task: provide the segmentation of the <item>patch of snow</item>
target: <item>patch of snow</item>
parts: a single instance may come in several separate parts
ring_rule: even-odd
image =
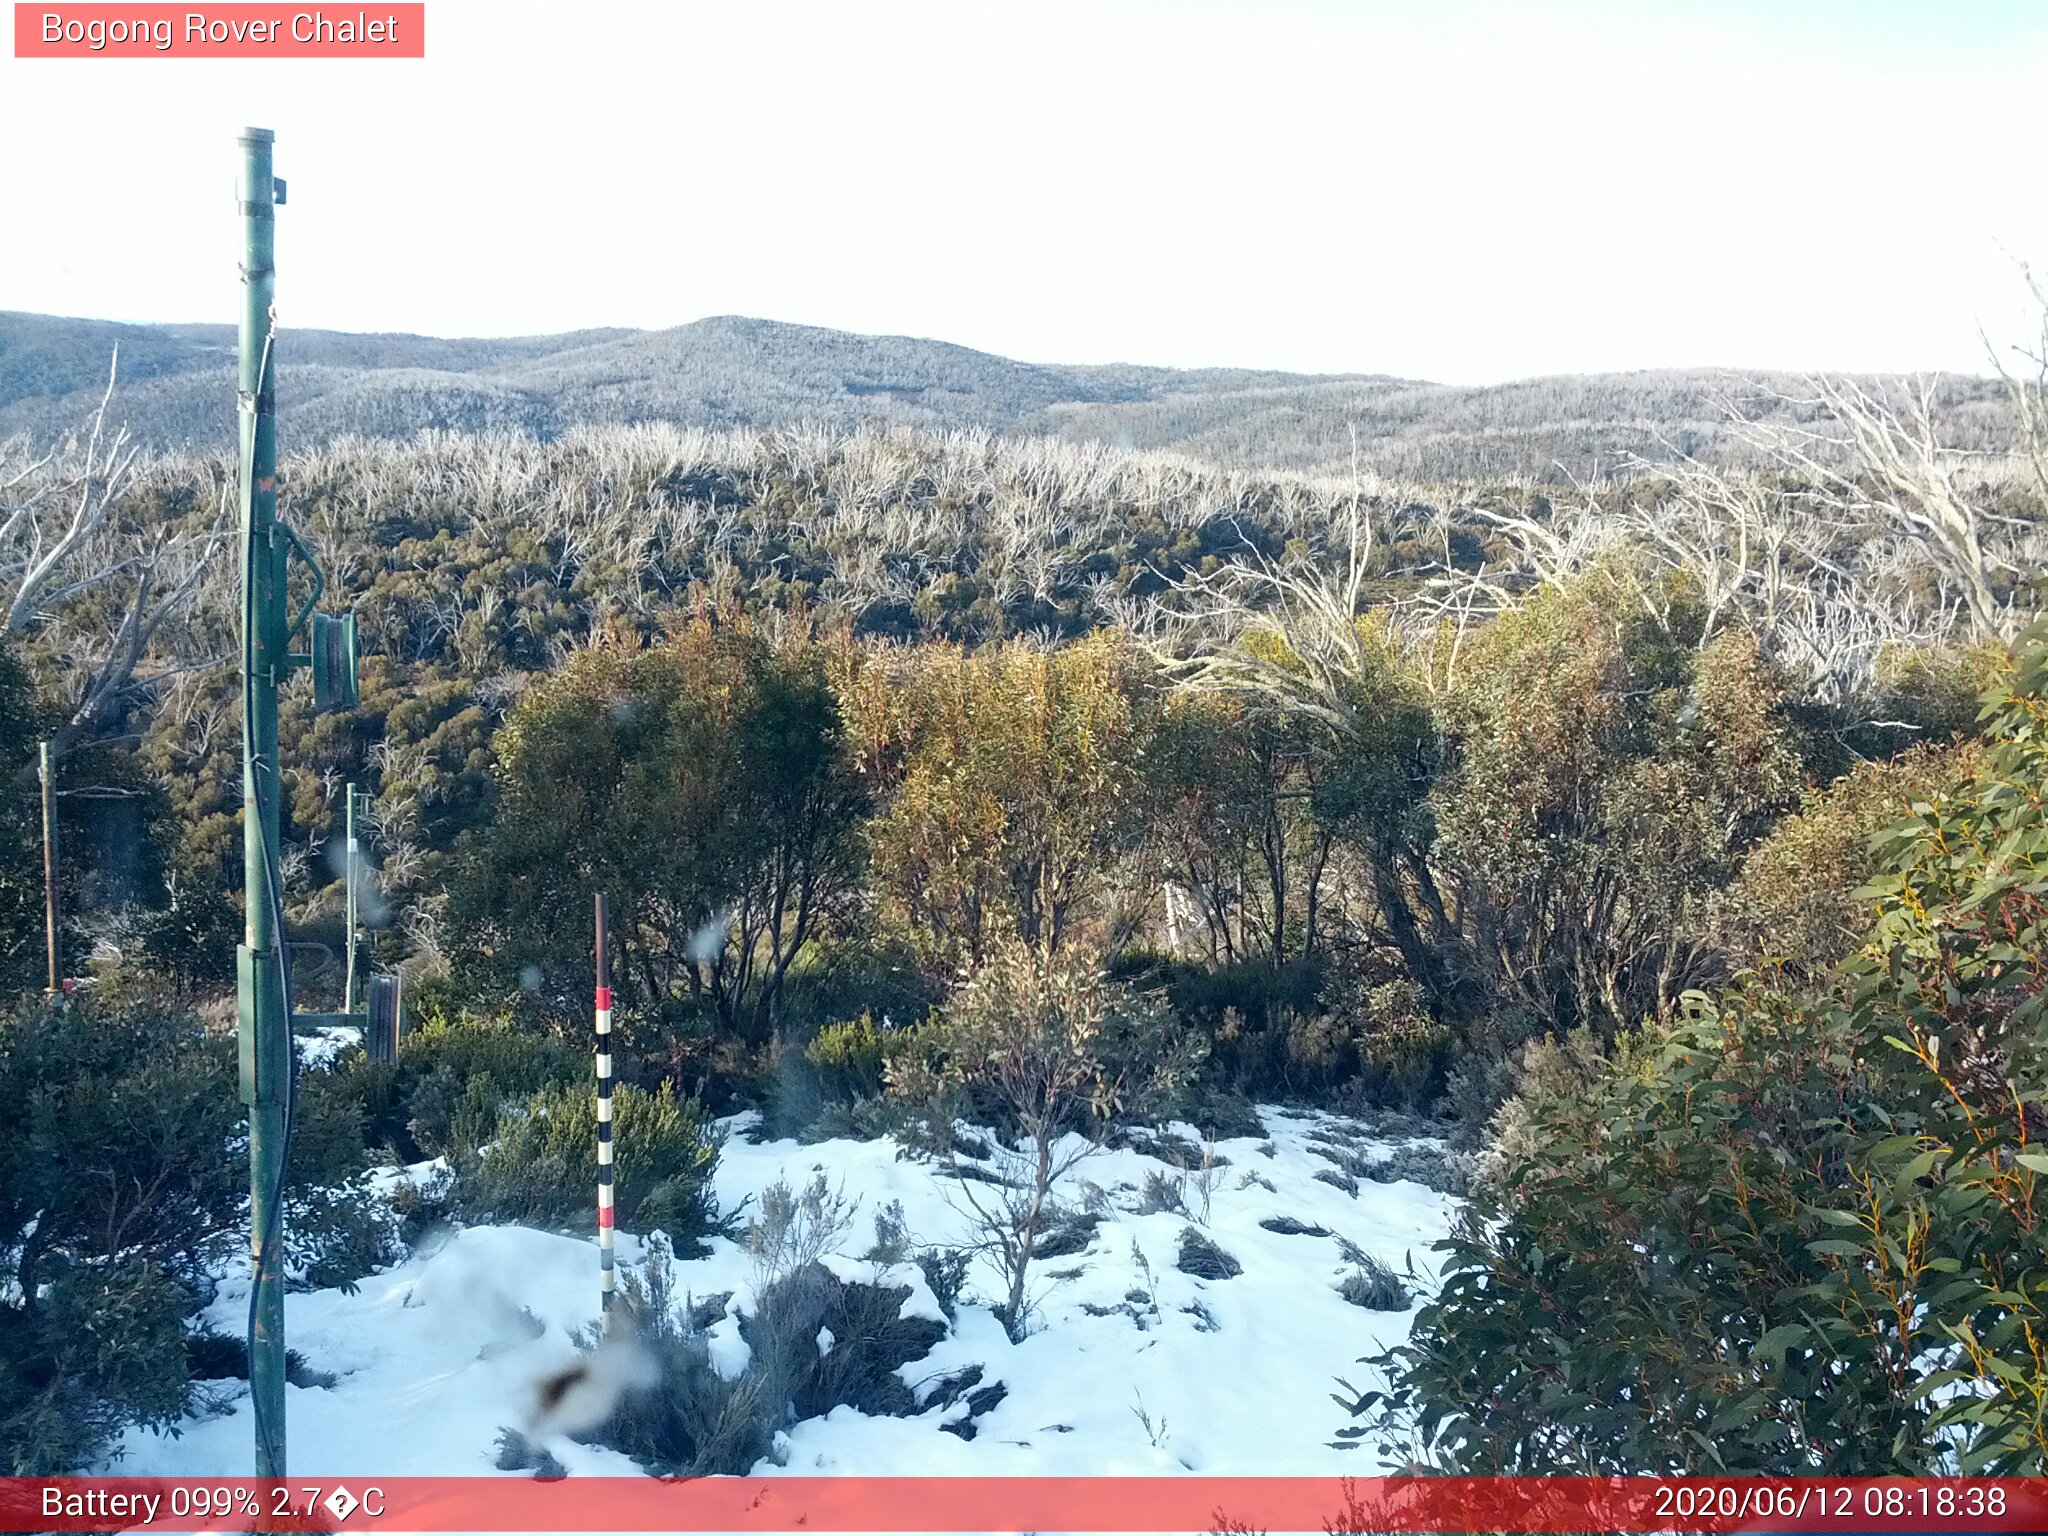
[[[358,1025],[324,1025],[295,1035],[301,1067],[314,1068],[329,1065],[344,1049],[361,1043],[362,1033]]]
[[[756,1472],[950,1475],[1199,1473],[1344,1475],[1376,1471],[1359,1451],[1330,1443],[1344,1419],[1330,1396],[1337,1375],[1369,1388],[1374,1374],[1355,1362],[1405,1338],[1414,1314],[1365,1311],[1339,1296],[1347,1242],[1401,1271],[1423,1267],[1456,1213],[1456,1201],[1413,1183],[1360,1182],[1356,1196],[1314,1177],[1333,1163],[1312,1144],[1320,1138],[1378,1158],[1399,1146],[1340,1116],[1266,1108],[1263,1136],[1221,1140],[1201,1231],[1243,1266],[1234,1278],[1207,1280],[1177,1270],[1179,1237],[1192,1216],[1138,1210],[1147,1175],[1186,1172],[1141,1150],[1104,1150],[1083,1160],[1056,1193],[1075,1209],[1092,1183],[1101,1217],[1081,1251],[1033,1265],[1031,1332],[1013,1344],[988,1306],[1006,1290],[992,1262],[975,1263],[945,1338],[899,1373],[917,1391],[977,1364],[1003,1397],[977,1417],[972,1441],[940,1430],[960,1403],[905,1418],[873,1417],[846,1408],[791,1426]],[[292,1470],[311,1476],[490,1473],[501,1428],[528,1423],[537,1382],[573,1366],[600,1313],[595,1241],[506,1226],[448,1231],[350,1292],[326,1290],[287,1295],[285,1338],[333,1387],[287,1389]],[[866,1260],[872,1214],[898,1201],[917,1247],[973,1244],[973,1214],[958,1185],[890,1141],[749,1141],[754,1116],[732,1117],[713,1183],[726,1211],[781,1177],[800,1189],[818,1168],[860,1204],[854,1225],[824,1262],[842,1280],[907,1289],[901,1316],[945,1320],[921,1268]],[[253,1434],[245,1387],[215,1415],[183,1421],[173,1432],[127,1431],[118,1471],[132,1475],[217,1476],[247,1472]],[[738,1327],[762,1277],[740,1244],[714,1237],[703,1256],[675,1261],[677,1296],[733,1295],[706,1334],[714,1369],[736,1376],[751,1355]],[[633,1473],[627,1457],[558,1437],[550,1447],[571,1475]],[[203,1321],[239,1335],[246,1311],[246,1277],[225,1279]],[[616,1241],[622,1270],[645,1263],[647,1243],[625,1232]],[[1329,1236],[1276,1234],[1260,1224],[1284,1216]],[[433,1177],[436,1164],[387,1173],[388,1181]],[[841,1343],[821,1330],[821,1352]]]

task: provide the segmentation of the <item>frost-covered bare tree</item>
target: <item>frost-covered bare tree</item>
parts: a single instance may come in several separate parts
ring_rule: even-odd
[[[23,438],[0,446],[0,594],[7,633],[35,637],[58,669],[65,717],[52,739],[55,755],[114,727],[134,692],[162,680],[177,668],[150,666],[155,641],[168,620],[188,606],[208,575],[208,560],[220,546],[226,531],[226,491],[212,523],[196,529],[143,524],[128,515],[127,499],[147,475],[148,464],[126,431],[108,423],[119,370],[116,353],[102,398],[80,429],[40,454]]]
[[[2010,357],[1986,338],[1986,349],[2005,384],[2016,427],[2016,451],[2024,458],[2035,489],[2048,506],[2048,279],[2028,264],[2021,264],[2021,274],[2034,301],[2035,324],[2033,337],[2010,348]]]
[[[1918,547],[1945,587],[1961,596],[1972,638],[2008,638],[2015,630],[2012,593],[1998,591],[2007,578],[2022,575],[2013,535],[2031,529],[2026,521],[1999,516],[1986,508],[1981,492],[1964,478],[1965,456],[1946,446],[1937,434],[1932,382],[1920,379],[1885,392],[1848,378],[1819,377],[1811,381],[1811,403],[1825,413],[1824,422],[1811,428],[1779,429],[1770,435],[1781,464],[1807,478],[1813,487],[1804,500],[1831,517],[1865,525],[1872,534],[1898,534]],[[1993,525],[2002,525],[2006,538],[1997,538]]]
[[[1775,661],[1808,681],[1823,699],[1842,700],[1869,688],[1889,654],[1954,644],[2010,640],[2032,612],[2028,575],[2048,562],[2048,479],[2041,466],[2048,439],[2038,381],[2014,380],[2014,450],[1986,453],[1945,442],[1938,383],[1924,380],[1879,384],[1823,376],[1808,380],[1800,394],[1730,404],[1727,433],[1745,440],[1747,468],[1733,469],[1674,451],[1666,461],[1637,460],[1607,481],[1583,484],[1537,511],[1473,505],[1467,515],[1497,531],[1509,554],[1473,570],[1446,559],[1409,610],[1431,621],[1489,616],[1514,608],[1532,588],[1581,581],[1597,568],[1622,584],[1645,615],[1669,631],[1682,624],[1700,646],[1736,623],[1756,634]]]
[[[1313,718],[1340,733],[1354,725],[1361,679],[1375,666],[1378,651],[1363,626],[1376,537],[1372,507],[1355,491],[1343,513],[1342,559],[1270,558],[1248,545],[1248,554],[1216,571],[1182,578],[1152,604],[1146,625],[1151,650],[1180,686],[1192,692],[1227,695],[1242,700],[1254,713]]]

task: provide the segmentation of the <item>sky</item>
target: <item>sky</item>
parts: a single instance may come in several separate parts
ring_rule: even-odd
[[[279,313],[283,325],[473,336],[670,325],[720,313],[937,338],[1029,360],[1381,372],[1456,382],[1664,366],[1987,371],[1985,343],[2016,340],[2026,315],[2018,261],[2048,262],[2048,199],[2040,191],[2040,102],[2048,91],[2048,4],[2024,0],[868,0],[429,0],[427,58],[418,61],[0,60],[0,308],[144,321],[232,320],[236,312],[235,131],[245,123],[273,127],[290,198],[279,225]]]

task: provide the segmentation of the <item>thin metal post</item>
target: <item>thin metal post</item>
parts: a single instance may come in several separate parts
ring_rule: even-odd
[[[610,1329],[615,1286],[614,1255],[614,1229],[612,1064],[610,1050],[612,1007],[607,898],[601,891],[595,898],[595,1043],[598,1171],[597,1210],[600,1263],[601,1311],[605,1328]]]
[[[47,974],[46,993],[54,998],[61,985],[58,929],[59,915],[56,876],[56,835],[54,815],[54,778],[50,742],[46,739],[40,743],[39,767],[43,840]]]
[[[281,1185],[292,1045],[275,909],[280,898],[271,881],[280,838],[277,690],[287,671],[286,544],[277,532],[274,322],[275,186],[272,132],[251,127],[241,133],[238,202],[243,241],[238,380],[239,464],[243,598],[245,937],[238,954],[242,1097],[249,1106],[253,1310],[250,1369],[256,1427],[255,1470],[260,1478],[286,1476],[285,1367]]]
[[[345,904],[347,929],[345,951],[345,974],[342,1012],[355,1013],[355,992],[357,969],[359,853],[357,822],[357,789],[352,782],[346,788]]]

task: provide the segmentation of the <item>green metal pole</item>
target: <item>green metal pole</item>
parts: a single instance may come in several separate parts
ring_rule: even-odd
[[[56,834],[54,814],[54,777],[50,743],[46,738],[40,743],[39,766],[43,843],[46,936],[47,996],[56,997],[61,985],[59,955],[57,879],[56,872]]]
[[[275,184],[272,167],[273,133],[250,127],[240,135],[239,211],[243,230],[243,303],[239,329],[239,374],[241,549],[243,559],[245,938],[238,955],[242,1095],[249,1108],[252,1206],[253,1312],[250,1369],[256,1421],[255,1470],[260,1478],[286,1476],[285,1387],[280,1186],[292,1050],[270,869],[280,833],[277,691],[286,671],[285,545],[276,528],[273,320]]]
[[[346,1014],[355,1013],[356,958],[358,931],[358,912],[359,848],[357,824],[357,791],[354,783],[346,785],[345,905],[347,926],[344,995],[342,1011]]]

